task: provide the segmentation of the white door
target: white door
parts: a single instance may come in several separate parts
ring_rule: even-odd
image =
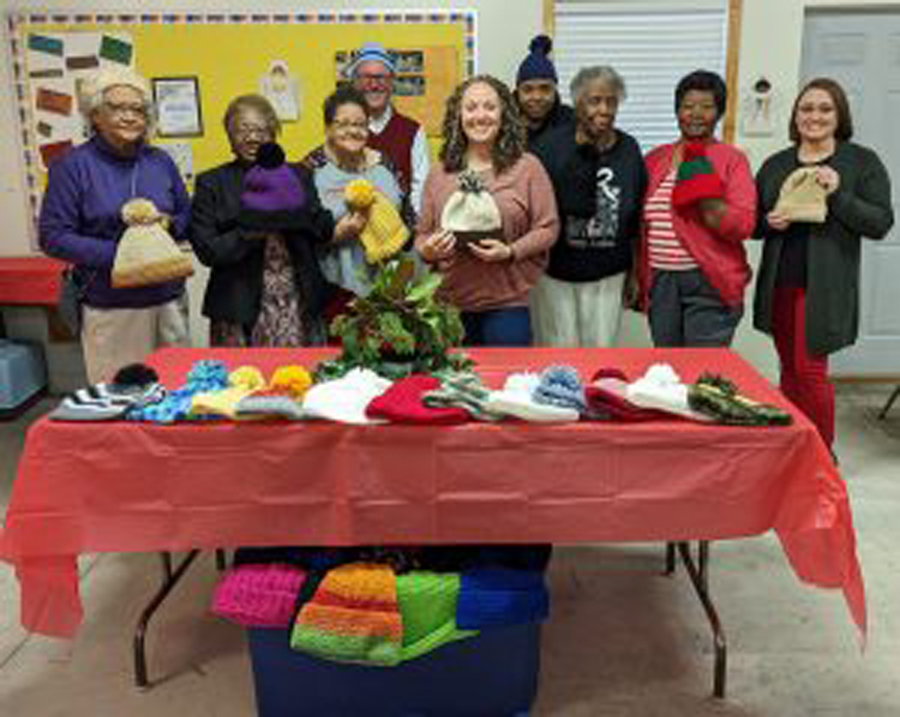
[[[897,128],[900,117],[900,12],[858,12],[842,11],[808,12],[805,20],[801,82],[820,75],[836,79],[848,93],[854,125],[854,140],[873,148],[886,165],[892,181],[894,209],[897,213],[900,190],[900,133]],[[900,376],[900,228],[895,227],[884,241],[864,241],[862,265],[860,335],[856,345],[834,355],[831,364],[832,374],[847,376]]]

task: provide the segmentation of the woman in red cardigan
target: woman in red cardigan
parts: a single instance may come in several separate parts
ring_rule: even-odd
[[[639,269],[641,292],[647,310],[654,345],[666,347],[729,346],[742,315],[744,291],[751,275],[743,243],[752,234],[755,222],[756,190],[749,164],[741,151],[714,138],[714,131],[726,108],[726,84],[717,74],[700,70],[683,77],[675,90],[675,105],[681,137],[678,141],[655,148],[645,158],[649,180],[643,213]]]

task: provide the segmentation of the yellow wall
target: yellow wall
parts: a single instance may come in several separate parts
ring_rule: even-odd
[[[22,32],[104,31],[129,33],[134,43],[137,70],[146,77],[195,76],[199,79],[204,135],[197,138],[160,138],[158,142],[190,142],[193,149],[194,175],[231,158],[231,154],[221,121],[229,101],[239,95],[258,91],[259,78],[267,72],[271,60],[286,60],[292,74],[299,79],[303,101],[300,121],[284,123],[281,141],[289,158],[299,159],[323,140],[322,102],[335,88],[334,53],[341,49],[352,50],[367,41],[379,41],[393,49],[418,49],[434,46],[453,46],[457,51],[460,78],[464,69],[464,28],[460,23],[408,25],[320,24],[237,24],[233,25],[201,24],[94,26],[25,25]]]

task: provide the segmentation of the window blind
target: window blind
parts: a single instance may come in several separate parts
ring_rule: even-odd
[[[592,65],[610,65],[624,78],[628,98],[619,108],[616,125],[636,137],[645,153],[656,145],[674,140],[678,135],[674,109],[674,90],[681,77],[696,69],[712,70],[725,77],[727,34],[727,4],[723,2],[664,3],[642,4],[638,9],[620,4],[556,1],[555,6],[555,32],[553,56],[559,77],[560,92],[565,101],[570,102],[569,84],[580,68]]]

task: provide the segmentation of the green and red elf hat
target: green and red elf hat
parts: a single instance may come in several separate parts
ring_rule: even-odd
[[[705,145],[700,142],[692,142],[685,145],[683,150],[682,161],[677,170],[676,181],[672,195],[672,205],[674,209],[681,211],[693,206],[701,200],[724,198],[724,185],[706,154]]]

